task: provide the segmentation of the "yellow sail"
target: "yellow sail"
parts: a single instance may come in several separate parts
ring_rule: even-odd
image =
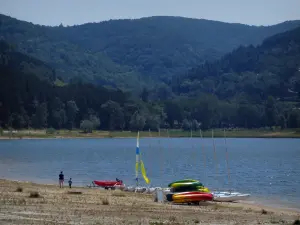
[[[138,173],[139,167],[139,163],[137,161],[135,167],[136,173]],[[137,176],[136,175],[136,177],[137,177]]]
[[[141,167],[141,172],[146,183],[149,184],[150,182],[149,178],[147,177],[146,172],[143,161],[142,160],[140,161]]]

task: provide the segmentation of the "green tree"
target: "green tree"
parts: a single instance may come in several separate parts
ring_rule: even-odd
[[[199,130],[201,124],[196,120],[194,119],[191,123],[191,128],[194,130]]]
[[[133,114],[130,120],[130,129],[134,131],[143,130],[145,125],[146,120],[144,116],[145,115],[143,115],[138,112],[137,112]]]
[[[125,125],[124,116],[123,110],[122,109],[119,103],[110,100],[100,106],[106,112],[106,116],[108,119],[108,124],[109,130],[119,129],[123,129]]]
[[[265,106],[265,122],[267,126],[273,126],[275,124],[276,120],[277,113],[276,106],[276,102],[274,98],[275,97],[269,96],[266,101]]]
[[[65,105],[61,100],[59,97],[55,97],[52,102],[51,106],[52,112],[52,121],[53,127],[57,129],[61,129],[64,125],[66,125],[68,120],[67,118],[67,114],[65,110]]]
[[[82,129],[84,133],[92,133],[92,132],[94,125],[90,120],[82,120],[80,124],[80,129]]]
[[[186,131],[188,131],[186,130],[190,131],[192,127],[191,125],[191,122],[189,120],[185,119],[184,119],[182,123],[182,129]]]
[[[101,122],[98,116],[94,115],[90,115],[90,119],[89,120],[92,124],[92,128],[94,129],[98,129],[101,123]]]
[[[66,110],[67,110],[68,126],[71,129],[73,129],[76,117],[76,114],[77,116],[79,110],[75,101],[71,100],[73,101],[68,101],[67,104]]]
[[[40,104],[39,104],[37,100],[34,100],[33,105],[35,109],[35,113],[32,114],[31,118],[32,126],[35,128],[46,128],[48,123],[48,111],[47,104],[48,103],[44,102]]]
[[[142,100],[142,101],[147,102],[148,102],[149,95],[149,91],[145,88],[144,87],[140,96]]]

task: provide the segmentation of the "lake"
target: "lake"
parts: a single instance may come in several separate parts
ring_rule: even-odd
[[[212,138],[141,138],[140,143],[140,148],[148,176],[151,181],[152,186],[167,186],[171,181],[188,178],[200,180],[203,184],[212,190],[223,190],[230,189],[251,194],[253,201],[287,207],[300,208],[300,140],[296,139],[228,138],[225,146],[224,138],[215,138],[215,144],[216,154],[214,154]],[[107,139],[70,139],[0,140],[0,177],[13,180],[31,181],[41,183],[58,183],[58,175],[60,171],[64,171],[66,181],[71,176],[75,185],[85,186],[97,179],[122,179],[126,185],[135,185],[135,154],[136,138],[121,138]],[[228,151],[228,159],[229,171],[226,166],[226,146]],[[144,184],[142,178],[140,183]]]

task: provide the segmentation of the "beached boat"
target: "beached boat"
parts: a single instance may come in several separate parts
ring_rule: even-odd
[[[93,183],[95,186],[103,187],[101,188],[110,189],[108,188],[113,189],[120,188],[120,189],[125,186],[124,185],[122,181],[106,180],[94,180]]]
[[[223,202],[232,202],[236,201],[245,200],[249,198],[250,196],[250,194],[245,194],[237,192],[227,192],[221,191],[223,192],[213,192],[213,199],[214,201]]]
[[[146,171],[143,160],[142,159],[140,150],[139,145],[139,131],[137,135],[136,153],[136,165],[135,169],[136,175],[136,185],[138,188],[139,184],[139,170],[140,170],[143,177],[147,185],[148,184],[150,183],[150,179],[147,176]]]
[[[245,200],[249,198],[251,194],[245,193],[246,194],[242,193],[233,191],[214,191],[212,193],[214,197],[214,201],[225,202],[232,202],[241,200]],[[226,164],[228,176],[228,181],[230,184],[230,173],[228,161],[228,154],[226,138],[225,129],[224,131],[224,139],[226,158]],[[216,155],[214,139],[213,131],[212,129],[213,148],[214,152],[215,160],[216,162]],[[217,166],[216,164],[217,174],[218,172]]]

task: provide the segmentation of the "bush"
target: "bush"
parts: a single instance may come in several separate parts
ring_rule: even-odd
[[[30,192],[30,193],[29,197],[32,198],[37,198],[41,197],[39,193],[35,191],[34,192]]]
[[[23,192],[23,188],[21,187],[17,187],[16,192]]]
[[[300,224],[300,220],[298,219],[294,221],[293,225],[297,225]]]
[[[49,128],[46,130],[46,134],[55,134],[56,132],[57,131],[53,128]]]
[[[268,212],[266,210],[262,209],[261,212],[263,214],[267,214]]]
[[[89,120],[85,120],[81,121],[80,125],[80,129],[82,129],[84,133],[92,133],[93,127],[93,123]]]
[[[0,127],[0,136],[4,135],[3,134],[3,129],[4,128]]]
[[[109,205],[109,202],[107,198],[106,198],[102,200],[102,205]]]

